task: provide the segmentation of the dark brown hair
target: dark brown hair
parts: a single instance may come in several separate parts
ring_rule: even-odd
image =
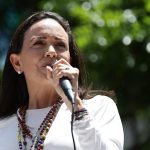
[[[29,97],[25,79],[24,74],[18,75],[14,70],[10,61],[10,55],[13,53],[19,54],[21,51],[23,43],[24,37],[25,32],[36,22],[46,18],[51,18],[57,21],[64,29],[68,35],[69,39],[69,44],[71,60],[71,64],[72,66],[77,68],[80,70],[79,79],[79,94],[82,99],[85,98],[87,92],[86,81],[86,75],[83,63],[77,46],[75,42],[75,40],[71,32],[71,30],[68,21],[64,20],[61,16],[56,13],[52,12],[42,11],[41,12],[37,12],[33,14],[24,21],[17,29],[12,38],[8,51],[4,68],[2,78],[1,88],[0,101],[0,118],[3,118],[11,115],[15,113],[20,106],[28,105],[28,101]]]

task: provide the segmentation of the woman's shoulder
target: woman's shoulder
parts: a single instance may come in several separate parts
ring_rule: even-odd
[[[97,106],[112,105],[116,105],[115,104],[114,100],[107,96],[101,95],[97,95],[89,99],[85,99],[84,102],[86,105],[91,105],[94,106],[92,105]]]
[[[16,115],[14,115],[1,119],[0,120],[0,130],[3,130],[3,128],[7,128],[11,126],[12,126],[17,123],[17,119]]]
[[[107,96],[101,95],[97,95],[89,99],[85,100],[84,99],[84,104],[85,106],[88,110],[96,113],[101,112],[101,113],[104,112],[108,112],[109,114],[109,112],[114,114],[115,112],[116,114],[117,107],[114,101],[114,100]]]
[[[17,137],[18,130],[17,125],[17,117],[14,115],[3,119],[0,119],[0,143],[1,143],[0,146],[0,150],[6,150],[10,149],[8,150],[12,149],[15,150],[13,149],[18,149],[18,147],[17,142],[18,144]]]

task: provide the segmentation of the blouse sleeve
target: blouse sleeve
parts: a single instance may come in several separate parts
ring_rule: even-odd
[[[123,150],[123,144],[124,140],[123,129],[118,110],[114,101],[109,98],[105,96],[97,96],[92,99],[94,100],[87,100],[87,102],[85,102],[85,106],[89,113],[89,117],[86,118],[78,121],[78,120],[74,122],[74,130],[78,137],[80,145],[82,149],[83,150]]]

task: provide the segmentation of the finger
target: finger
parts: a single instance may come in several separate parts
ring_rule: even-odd
[[[58,74],[57,73],[62,71],[63,70],[67,70],[71,69],[71,67],[67,65],[62,64],[60,65],[59,65],[53,69],[54,74]]]
[[[53,64],[53,68],[57,67],[57,66],[65,64],[64,65],[72,66],[70,64],[70,63],[65,60],[65,59],[62,58],[60,59]]]
[[[71,80],[74,80],[75,78],[74,74],[72,72],[71,74],[69,70],[62,70],[58,72],[55,74],[55,77],[59,79],[63,77],[67,77]]]
[[[49,66],[46,66],[47,72],[47,79],[51,79],[53,77],[52,74],[53,69]]]

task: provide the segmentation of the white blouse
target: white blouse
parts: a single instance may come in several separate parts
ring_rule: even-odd
[[[98,95],[88,100],[83,100],[84,106],[89,111],[90,118],[74,122],[74,134],[76,146],[76,150],[123,150],[123,146],[124,138],[123,129],[122,125],[116,105],[113,100],[105,96]],[[67,108],[65,104],[63,103],[46,137],[44,144],[44,150],[73,150],[73,143],[71,133],[71,112]],[[18,134],[17,117],[14,115],[8,118],[0,120],[0,150],[15,150],[19,149],[18,146],[18,142],[17,138]],[[50,109],[50,107],[46,107],[48,108],[39,109],[27,110],[26,118],[26,122],[29,127],[34,134]],[[31,142],[27,138],[28,148],[29,149]]]

